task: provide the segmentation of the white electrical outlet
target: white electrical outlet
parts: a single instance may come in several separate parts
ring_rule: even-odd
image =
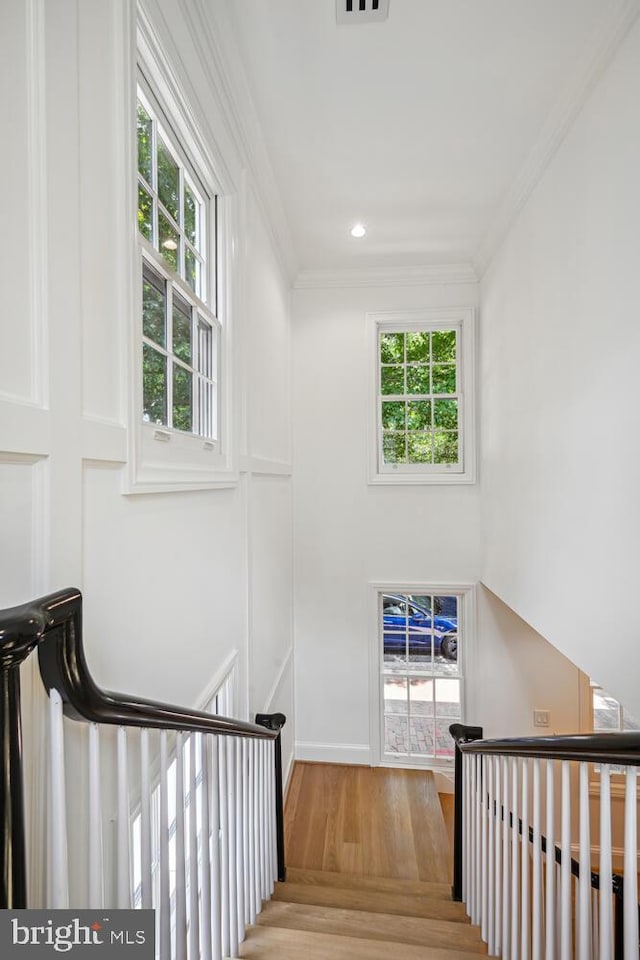
[[[536,709],[533,712],[533,718],[534,726],[539,727],[548,727],[550,724],[550,713],[548,710]]]

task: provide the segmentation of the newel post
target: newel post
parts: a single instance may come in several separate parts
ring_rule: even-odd
[[[0,909],[26,909],[26,861],[21,712],[20,666],[35,648],[41,635],[42,624],[35,618],[17,620],[14,615],[25,608],[15,608],[0,612]]]
[[[276,827],[278,880],[283,883],[286,879],[285,847],[284,832],[283,776],[282,766],[281,731],[286,722],[286,716],[280,712],[272,714],[256,714],[255,723],[271,730],[278,731],[274,746],[275,766],[274,772],[275,782]]]
[[[449,731],[455,742],[455,756],[454,765],[455,780],[454,787],[455,791],[454,804],[454,845],[453,868],[452,900],[462,902],[463,890],[463,885],[462,881],[464,840],[463,835],[463,812],[464,806],[463,787],[463,771],[461,743],[483,739],[483,731],[481,727],[469,726],[456,722],[449,727]]]

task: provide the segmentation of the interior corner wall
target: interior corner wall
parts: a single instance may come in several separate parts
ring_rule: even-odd
[[[477,298],[476,284],[455,286],[447,285],[298,290],[294,294],[294,520],[296,676],[296,753],[302,759],[369,763],[371,756],[369,721],[370,581],[474,582],[478,577],[481,557],[479,486],[369,485],[366,433],[369,411],[369,346],[366,312],[419,309],[440,306],[474,306]]]
[[[640,82],[640,24],[635,23],[521,212],[481,285],[481,427],[484,551],[482,578],[485,584],[561,651],[638,715],[640,700],[636,678],[640,664],[640,610],[635,601],[638,585],[640,454],[635,390],[640,362],[640,325],[638,321],[638,223],[640,219],[640,128],[637,99]]]
[[[470,652],[469,672],[473,679],[466,692],[467,723],[481,725],[485,737],[492,738],[581,733],[580,700],[580,672],[577,667],[485,587],[479,585],[476,591],[476,627],[475,642]],[[534,710],[546,710],[549,714],[549,726],[543,729],[534,725]]]

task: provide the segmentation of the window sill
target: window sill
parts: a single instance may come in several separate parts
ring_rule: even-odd
[[[372,485],[428,485],[432,484],[439,485],[445,485],[476,484],[476,476],[468,472],[444,473],[405,473],[400,471],[391,473],[376,473],[369,476],[368,483]]]
[[[191,436],[149,424],[141,424],[139,428],[133,431],[129,460],[129,468],[126,473],[123,494],[129,495],[178,492],[228,488],[236,486],[239,479],[239,473],[231,464],[231,458],[217,451],[212,443],[200,437]]]

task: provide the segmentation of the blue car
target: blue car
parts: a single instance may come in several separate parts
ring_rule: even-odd
[[[457,661],[457,618],[436,615],[432,618],[431,613],[413,601],[402,595],[383,594],[383,649],[385,655],[406,655],[407,637],[409,654],[431,657],[433,643],[433,653],[451,661]]]

